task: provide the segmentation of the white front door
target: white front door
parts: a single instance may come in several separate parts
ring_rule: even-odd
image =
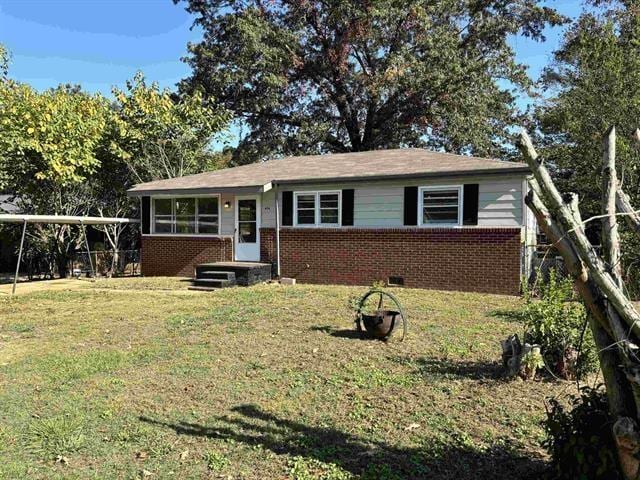
[[[237,196],[236,201],[235,250],[235,260],[240,261],[260,261],[260,256],[259,230],[260,222],[260,196]]]

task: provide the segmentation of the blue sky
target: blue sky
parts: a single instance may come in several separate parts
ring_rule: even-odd
[[[142,70],[149,80],[157,81],[161,85],[173,88],[178,81],[189,74],[189,67],[179,59],[187,54],[186,46],[189,41],[196,41],[202,36],[200,31],[191,29],[192,17],[184,11],[183,4],[176,5],[170,0],[0,0],[0,40],[13,54],[10,72],[11,78],[28,83],[39,89],[45,89],[63,83],[79,84],[88,91],[99,92],[109,96],[113,85],[121,86],[138,70]],[[546,30],[547,42],[541,44],[522,38],[511,39],[519,61],[530,66],[530,75],[535,79],[550,60],[553,50],[557,48],[561,39],[563,27]],[[547,5],[557,8],[563,14],[574,17],[581,11],[581,1],[548,1]],[[519,104],[524,105],[528,102],[523,99]]]
[[[162,86],[172,87],[189,73],[189,67],[179,60],[186,52],[187,42],[199,40],[200,32],[190,30],[192,19],[180,5],[175,5],[169,0],[0,0],[0,40],[13,54],[10,72],[12,78],[29,83],[40,90],[63,83],[78,83],[90,91],[99,91],[108,95],[113,85],[122,85],[138,70],[143,70],[149,79],[158,81]]]

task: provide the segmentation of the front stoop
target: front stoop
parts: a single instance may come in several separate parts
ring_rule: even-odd
[[[238,285],[241,286],[248,286],[271,280],[271,275],[272,265],[268,263],[248,262],[216,262],[214,263],[200,264],[196,266],[196,277],[192,280],[193,286],[189,288],[195,290],[206,291]]]

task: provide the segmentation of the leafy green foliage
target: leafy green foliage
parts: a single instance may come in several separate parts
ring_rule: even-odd
[[[209,450],[202,456],[207,464],[208,469],[214,472],[222,472],[230,463],[228,458],[223,454],[219,452],[213,450]]]
[[[204,171],[215,168],[213,160],[220,159],[208,152],[208,146],[213,136],[227,125],[229,118],[228,113],[214,104],[212,99],[203,99],[202,95],[197,91],[190,95],[177,96],[166,89],[161,90],[156,82],[148,85],[143,74],[139,71],[133,79],[127,82],[126,90],[112,89],[116,100],[116,110],[110,147],[112,152],[125,162],[133,175],[134,182],[142,182],[156,179],[176,177]]]
[[[201,172],[215,168],[228,162],[229,153],[213,154],[209,145],[214,135],[227,125],[228,114],[197,93],[180,96],[159,88],[157,84],[148,85],[140,72],[128,83],[125,91],[114,89],[115,102],[110,103],[103,96],[86,94],[78,87],[64,86],[41,92],[7,77],[9,53],[0,44],[0,189],[16,196],[20,207],[25,213],[67,215],[90,215],[116,217],[135,215],[136,203],[127,198],[126,191],[134,183]],[[69,259],[82,241],[79,228],[67,225],[38,225],[30,229],[29,244],[37,258],[52,258],[61,277],[65,276]],[[110,247],[115,250],[122,247],[125,225],[100,226]]]
[[[289,461],[289,471],[290,477],[294,480],[352,480],[354,476],[333,463],[325,463],[315,459],[310,459],[300,456],[296,456]]]
[[[509,135],[509,127],[519,122],[513,91],[498,84],[504,79],[519,91],[531,86],[524,66],[517,63],[506,38],[519,34],[541,41],[543,27],[565,21],[556,11],[531,0],[472,2],[409,0],[388,0],[326,2],[293,0],[261,1],[184,0],[205,35],[201,42],[189,46],[193,75],[182,83],[183,91],[201,87],[207,95],[220,100],[251,132],[240,142],[240,161],[254,161],[266,155],[369,150],[402,146],[429,146],[460,152],[495,154],[503,148]]]
[[[527,378],[531,378],[535,375],[537,371],[543,369],[545,365],[544,361],[539,349],[532,349],[524,354],[521,361],[521,365],[526,373]]]
[[[50,180],[62,184],[80,182],[100,165],[95,152],[104,134],[110,113],[107,101],[99,95],[89,95],[69,87],[63,87],[39,93],[27,85],[5,80],[0,83],[0,170],[3,174],[2,182],[4,187],[26,177],[41,180]]]
[[[570,410],[555,399],[550,400],[550,407],[547,412],[547,419],[543,422],[547,437],[543,444],[552,458],[552,467],[549,477],[558,480],[588,479],[593,480],[617,480],[622,477],[619,472],[612,431],[612,421],[609,415],[605,390],[583,387],[579,397],[573,397]]]
[[[540,345],[547,364],[561,375],[568,376],[575,374],[579,376],[595,371],[598,365],[597,351],[590,330],[585,330],[586,324],[586,312],[584,306],[574,300],[572,281],[568,279],[561,279],[555,270],[550,268],[548,280],[542,283],[539,288],[538,298],[534,298],[531,292],[526,292],[526,303],[521,314],[525,328],[525,342]]]

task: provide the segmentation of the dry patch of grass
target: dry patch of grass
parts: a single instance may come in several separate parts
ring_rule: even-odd
[[[409,335],[404,343],[361,341],[343,333],[353,327],[349,298],[364,292],[363,288],[300,285],[293,287],[270,285],[187,294],[180,279],[110,279],[78,291],[44,291],[0,300],[0,478],[13,478],[156,478],[411,479],[518,478],[544,468],[544,457],[539,447],[544,398],[571,388],[570,384],[549,382],[507,383],[498,377],[499,340],[519,328],[504,313],[516,308],[521,300],[511,297],[416,290],[395,290],[410,316]]]

